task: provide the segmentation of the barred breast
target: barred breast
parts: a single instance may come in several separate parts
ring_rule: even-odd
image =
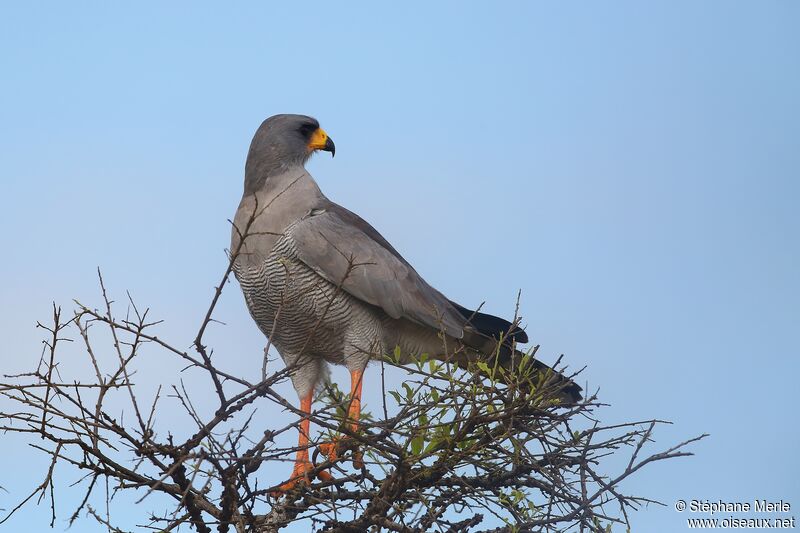
[[[320,276],[297,258],[295,247],[288,228],[279,239],[270,254],[261,262],[244,261],[235,263],[234,272],[241,286],[249,311],[258,326],[288,363],[300,354],[319,357],[329,362],[363,367],[367,360],[376,353],[387,353],[382,341],[383,314],[379,309],[358,300]]]

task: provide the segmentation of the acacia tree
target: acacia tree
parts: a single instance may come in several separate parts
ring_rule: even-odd
[[[275,389],[293,369],[268,372],[266,348],[259,380],[247,380],[225,369],[222,358],[204,344],[204,336],[231,271],[229,263],[189,351],[159,336],[161,323],[154,322],[129,299],[127,316],[119,318],[101,277],[103,303],[100,310],[78,303],[69,318],[54,304],[51,322],[39,325],[47,334],[44,353],[33,372],[5,377],[0,393],[5,400],[0,428],[27,436],[30,445],[50,457],[41,482],[2,519],[1,524],[25,504],[49,498],[52,526],[56,519],[56,468],[74,470],[86,492],[68,521],[94,519],[114,532],[123,531],[113,519],[114,498],[122,492],[137,494],[140,502],[169,502],[170,512],[142,514],[139,527],[160,531],[273,532],[299,522],[307,530],[350,532],[367,531],[420,532],[610,531],[615,523],[629,526],[630,511],[655,501],[623,492],[621,482],[649,463],[689,455],[687,447],[705,434],[647,456],[641,452],[661,420],[602,425],[597,415],[602,406],[594,393],[576,405],[560,405],[558,384],[528,371],[535,348],[511,369],[499,368],[491,357],[464,368],[422,357],[404,368],[408,376],[399,387],[386,382],[385,368],[398,365],[401,353],[383,354],[379,361],[383,401],[375,412],[364,413],[357,433],[346,422],[349,398],[331,384],[319,393],[317,408],[308,417],[323,432],[310,442],[316,472],[330,470],[333,479],[304,485],[287,494],[275,495],[276,486],[265,486],[265,479],[277,479],[298,448],[280,444],[282,434],[298,429],[299,422],[279,427],[254,427],[252,420],[258,410],[280,408],[303,414]],[[186,388],[169,375],[152,399],[143,399],[133,378],[144,346],[187,363],[183,379],[204,380],[216,398],[216,408],[206,411],[196,408]],[[62,345],[68,340],[81,342],[88,379],[62,380],[59,370]],[[159,415],[166,397],[178,403],[195,429],[181,436],[172,433],[173,420],[160,424]],[[316,452],[317,444],[335,434],[345,434],[337,460],[329,461]],[[628,454],[619,471],[607,472],[610,456]],[[106,330],[105,345],[98,346],[98,327]]]

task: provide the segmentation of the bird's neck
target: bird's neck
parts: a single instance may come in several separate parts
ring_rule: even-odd
[[[264,253],[269,253],[280,235],[289,225],[303,217],[312,210],[326,204],[327,200],[309,173],[302,166],[285,172],[268,177],[259,189],[252,191],[246,189],[235,216],[233,225],[231,250],[238,250],[242,234],[249,235],[242,251],[242,261],[262,261]]]
[[[279,187],[288,176],[295,175],[299,175],[306,172],[302,162],[284,163],[280,163],[272,161],[256,160],[249,156],[245,169],[244,194],[246,196],[257,192]]]
[[[277,208],[279,204],[283,210],[290,207],[306,208],[307,204],[313,207],[326,199],[315,181],[302,165],[296,165],[287,168],[285,171],[265,176],[257,181],[251,179],[250,184],[259,187],[248,188],[246,183],[244,197],[255,197],[260,207],[269,209],[272,204]]]

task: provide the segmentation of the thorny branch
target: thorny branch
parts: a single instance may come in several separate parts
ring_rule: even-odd
[[[51,457],[43,481],[0,520],[0,525],[35,497],[50,499],[51,525],[56,522],[56,469],[79,472],[84,491],[78,507],[70,512],[69,524],[85,516],[113,531],[125,531],[112,521],[111,505],[120,491],[138,492],[138,501],[171,502],[172,512],[142,518],[140,527],[166,532],[189,528],[198,532],[276,532],[292,522],[304,521],[310,530],[345,532],[374,531],[419,532],[605,531],[610,524],[629,524],[629,512],[656,501],[623,492],[624,481],[649,463],[691,455],[687,447],[706,435],[686,440],[663,451],[645,455],[660,419],[604,426],[596,415],[602,406],[595,394],[576,405],[558,405],[556,386],[533,378],[523,357],[516,370],[506,371],[481,360],[467,370],[422,356],[403,368],[409,375],[398,388],[386,382],[385,367],[398,366],[402,354],[374,354],[380,362],[382,401],[380,416],[364,413],[358,433],[344,423],[349,399],[331,385],[309,418],[316,428],[349,436],[350,446],[342,459],[315,463],[318,470],[331,469],[335,480],[311,484],[275,500],[269,493],[288,471],[283,464],[297,449],[281,444],[283,434],[294,436],[298,423],[266,427],[255,422],[259,410],[281,408],[303,414],[275,388],[294,370],[291,366],[269,374],[254,356],[255,384],[222,368],[202,341],[254,217],[238,231],[241,237],[193,342],[198,358],[157,336],[158,322],[150,322],[128,296],[133,315],[118,319],[101,276],[102,311],[78,303],[74,316],[66,322],[55,305],[51,325],[38,324],[49,334],[37,370],[4,378],[0,390],[3,400],[0,429],[29,438],[32,446]],[[208,375],[218,405],[208,413],[195,406],[182,380],[178,387],[173,376],[165,376],[152,401],[145,404],[134,381],[137,363],[157,349],[159,358],[173,357],[190,364],[186,371],[196,383]],[[71,334],[83,342],[85,377],[71,381],[60,376],[60,348]],[[180,437],[175,420],[159,421],[164,384],[193,428]],[[356,471],[346,461],[357,445],[364,456],[366,466]],[[95,346],[97,326],[108,330],[112,346],[100,350]],[[628,453],[621,470],[606,474],[609,456]],[[121,406],[134,414],[132,422],[116,415]],[[106,495],[97,494],[100,480],[108,487]],[[351,257],[349,272],[360,265]],[[98,512],[97,498],[107,513]]]

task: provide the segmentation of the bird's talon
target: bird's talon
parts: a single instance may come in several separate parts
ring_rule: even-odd
[[[358,449],[356,444],[348,438],[337,437],[332,440],[333,441],[321,443],[318,446],[319,451],[331,462],[336,462],[341,456],[342,452],[348,449],[353,449],[353,454],[352,461],[355,468],[360,469],[364,467],[363,459],[363,455]]]
[[[333,477],[329,472],[325,470],[322,470],[317,473],[317,477],[320,481],[324,482],[328,482],[333,481]]]
[[[319,450],[329,461],[334,462],[338,459],[338,454],[337,447],[338,441],[334,441],[330,442],[325,442],[318,445]]]
[[[309,462],[296,465],[289,480],[270,492],[271,497],[277,498],[296,489],[301,486],[311,484],[311,474],[315,469],[314,465]],[[328,482],[333,479],[332,475],[325,470],[320,470],[313,475],[322,482]]]

